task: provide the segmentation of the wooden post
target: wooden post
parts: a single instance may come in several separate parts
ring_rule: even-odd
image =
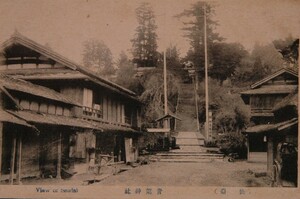
[[[196,114],[197,124],[197,131],[200,132],[199,118],[198,107],[198,78],[197,74],[198,76],[197,72],[195,72],[195,76],[193,78],[192,76],[192,80],[194,85],[195,101]]]
[[[268,144],[267,151],[267,171],[270,175],[272,173],[274,157],[273,156],[273,138],[272,136],[268,136],[267,139],[268,143],[267,146]]]
[[[205,132],[205,138],[208,139],[209,135],[208,136],[209,130],[209,114],[208,116],[209,108],[209,103],[208,80],[208,60],[207,43],[207,33],[206,16],[206,2],[204,5],[204,42],[205,60],[205,105],[206,115]]]
[[[22,135],[19,135],[18,144],[18,152],[17,167],[17,175],[16,180],[17,184],[21,185],[22,184],[21,181],[21,174],[22,158]]]
[[[9,183],[12,184],[13,184],[13,180],[14,170],[15,162],[16,146],[16,136],[17,135],[13,134],[13,138],[12,149],[11,157],[10,166],[10,174]]]
[[[167,115],[168,113],[168,105],[167,90],[167,73],[166,58],[166,50],[164,50],[164,114]]]
[[[58,179],[61,179],[61,169],[62,153],[62,149],[61,136],[61,132],[59,132],[58,148],[58,153],[57,168],[57,174],[56,178]]]
[[[248,133],[247,138],[247,159],[249,162],[250,158],[250,143],[249,138],[250,140],[250,136]]]
[[[0,179],[2,175],[2,152],[3,138],[3,124],[4,123],[0,122]]]

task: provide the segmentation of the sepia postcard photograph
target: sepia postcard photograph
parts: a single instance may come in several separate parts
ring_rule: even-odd
[[[298,89],[300,18],[300,0],[294,0],[128,0],[0,0],[0,198],[9,198],[173,198],[209,199],[218,198],[282,198],[297,199],[300,195],[298,157]]]

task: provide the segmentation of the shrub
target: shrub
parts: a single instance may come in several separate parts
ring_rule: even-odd
[[[217,141],[213,139],[214,140],[206,140],[204,141],[204,145],[207,147],[216,147],[217,145]]]
[[[229,155],[231,153],[237,153],[239,157],[239,158],[244,159],[247,157],[247,148],[245,144],[245,140],[246,140],[245,136],[235,133],[229,133],[231,134],[219,135],[217,139],[217,145],[219,146],[221,153],[222,151],[225,155]]]

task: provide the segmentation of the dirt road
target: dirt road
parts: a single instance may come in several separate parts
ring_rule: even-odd
[[[266,177],[255,178],[253,171],[264,171],[265,165],[257,163],[249,163],[245,161],[236,162],[232,163],[223,161],[212,161],[214,162],[192,163],[170,163],[156,162],[141,166],[108,178],[94,185],[109,185],[132,186],[136,185],[143,186],[207,186],[246,187],[266,187],[270,186],[270,179]]]

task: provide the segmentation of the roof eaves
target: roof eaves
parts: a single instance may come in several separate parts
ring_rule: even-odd
[[[62,102],[66,104],[70,104],[78,106],[82,106],[82,105],[65,96],[64,95],[53,90],[42,86],[36,85],[24,80],[19,79],[15,79],[11,77],[5,76],[0,76],[0,78],[2,78],[4,82],[9,80],[10,84],[21,84],[22,82],[22,86],[28,87],[26,88],[32,87],[38,90],[49,93],[48,94],[48,96],[43,95],[38,93],[38,92],[35,93],[26,91],[24,88],[24,90],[19,88],[14,88],[10,86],[6,85],[1,85],[2,89],[3,87],[5,93],[6,89],[10,90],[14,90],[20,92],[26,93],[32,95],[38,96],[43,98],[50,99],[56,101]],[[18,104],[17,104],[20,109],[22,109],[20,105]],[[11,97],[13,96],[8,96]]]
[[[25,46],[27,47],[35,50],[42,54],[47,56],[54,60],[59,62],[74,70],[78,70],[80,72],[93,78],[95,78],[107,85],[101,85],[106,87],[108,86],[113,87],[116,89],[121,91],[120,95],[121,94],[128,94],[134,97],[136,96],[136,93],[114,83],[110,81],[93,74],[92,72],[85,68],[64,57],[53,51],[24,36],[17,32],[14,35],[2,45],[2,49],[8,46],[13,43],[20,43]]]
[[[298,73],[295,71],[291,69],[287,68],[283,68],[274,73],[270,75],[255,83],[250,86],[252,89],[257,87],[270,80],[284,73],[285,72],[289,73],[290,74],[298,77]]]

